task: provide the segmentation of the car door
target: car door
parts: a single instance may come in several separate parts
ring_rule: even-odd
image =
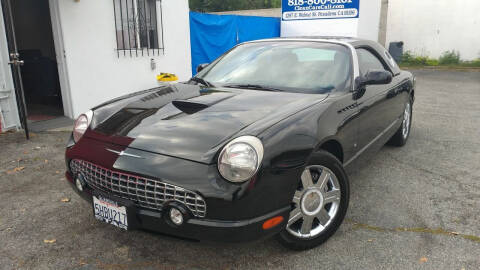
[[[368,85],[362,90],[362,94],[358,97],[357,101],[359,113],[358,126],[358,148],[359,153],[364,153],[374,152],[366,150],[373,150],[375,145],[380,146],[384,144],[386,139],[381,137],[391,129],[396,127],[396,120],[399,116],[395,105],[396,89],[397,80],[394,78],[391,83],[383,85]],[[385,70],[391,72],[387,65],[374,49],[369,47],[356,48],[359,64],[360,76],[365,76],[369,70]]]

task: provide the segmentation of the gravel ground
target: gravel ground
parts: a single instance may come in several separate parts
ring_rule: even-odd
[[[480,269],[480,72],[414,71],[418,77],[412,135],[405,148],[384,147],[365,169],[351,175],[351,203],[346,220],[337,233],[324,245],[306,252],[293,252],[285,249],[271,239],[257,242],[233,245],[186,241],[141,231],[124,232],[94,220],[89,204],[77,197],[63,177],[64,165],[63,157],[65,141],[70,134],[63,132],[48,132],[35,134],[29,142],[25,141],[22,133],[9,133],[0,135],[0,269],[241,269],[412,269]]]

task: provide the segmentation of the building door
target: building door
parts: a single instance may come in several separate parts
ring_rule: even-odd
[[[23,84],[21,76],[21,66],[24,62],[19,59],[19,55],[15,37],[15,31],[14,27],[10,0],[2,0],[2,5],[4,24],[4,29],[6,36],[6,41],[3,35],[0,39],[2,52],[2,57],[5,53],[9,56],[2,58],[2,62],[1,75],[5,83],[2,91],[4,94],[3,99],[9,101],[2,103],[2,115],[3,121],[10,121],[14,117],[10,114],[8,115],[4,112],[3,107],[9,106],[13,99],[12,92],[8,86],[14,86],[15,97],[18,107],[18,114],[20,118],[21,124],[25,131],[27,139],[29,138],[28,124],[27,119],[27,114]],[[8,69],[4,66],[8,63],[11,67],[11,77]],[[9,79],[12,78],[13,82]]]
[[[13,78],[17,94],[17,101],[23,126],[28,132],[27,125],[37,122],[50,120],[64,116],[64,110],[60,84],[56,50],[52,28],[49,0],[1,0],[2,2],[10,54]]]

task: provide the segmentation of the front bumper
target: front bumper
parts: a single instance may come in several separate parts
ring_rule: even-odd
[[[140,208],[130,208],[130,212],[133,209],[134,213],[134,219],[129,221],[129,229],[141,229],[165,234],[178,237],[205,241],[222,242],[244,242],[267,238],[276,234],[283,229],[284,223],[265,231],[262,226],[265,221],[278,216],[283,216],[284,222],[288,219],[290,207],[286,207],[256,218],[239,221],[231,221],[189,218],[182,226],[173,226],[165,220],[163,212]],[[66,178],[72,187],[82,198],[91,204],[94,190],[88,187],[81,192],[76,188],[72,174],[67,171]]]

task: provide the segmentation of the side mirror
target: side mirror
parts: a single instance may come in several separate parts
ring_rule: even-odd
[[[209,64],[207,63],[203,63],[199,65],[198,65],[196,69],[197,73],[201,71],[206,68]]]
[[[384,70],[369,70],[366,75],[361,78],[358,85],[360,87],[370,85],[380,85],[387,84],[391,83],[393,78],[392,73]]]

